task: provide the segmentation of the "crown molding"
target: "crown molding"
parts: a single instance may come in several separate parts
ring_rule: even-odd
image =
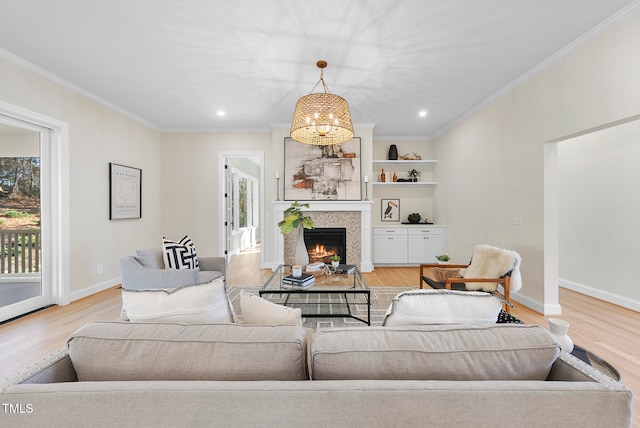
[[[159,131],[169,133],[178,133],[182,132],[189,133],[214,133],[218,134],[233,133],[269,133],[273,130],[269,128],[161,128]]]
[[[509,92],[530,80],[562,59],[573,53],[583,46],[608,30],[614,27],[635,13],[640,9],[640,0],[636,0],[570,43],[504,87],[488,97],[456,119],[445,126],[434,134],[433,138],[438,137],[476,113],[483,108],[502,97]]]
[[[119,106],[108,101],[48,71],[10,52],[0,48],[0,57],[21,67],[50,81],[76,93],[95,102],[156,130],[161,131],[160,127],[152,123],[147,120],[128,111]]]

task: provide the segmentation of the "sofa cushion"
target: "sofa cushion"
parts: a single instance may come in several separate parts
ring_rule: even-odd
[[[397,295],[393,300],[387,311],[383,325],[390,326],[461,323],[474,324],[495,324],[502,307],[502,301],[493,294],[476,291],[463,291],[430,289],[404,292]]]
[[[310,363],[312,378],[319,380],[371,379],[382,380],[545,380],[553,363],[560,353],[559,345],[544,328],[534,325],[494,325],[490,326],[458,325],[435,325],[414,327],[380,327],[321,329],[314,333],[311,340]]]
[[[199,269],[199,265],[195,246],[189,236],[185,236],[177,242],[171,240],[164,237],[162,238],[163,244],[163,255],[164,265],[166,269]]]
[[[223,276],[219,275],[215,280],[204,283],[168,289],[122,289],[123,306],[122,310],[130,321],[149,321],[192,322],[233,322],[233,315]]]
[[[136,259],[143,267],[151,269],[164,269],[165,267],[163,257],[163,250],[160,246],[155,248],[138,250],[133,251]]]
[[[302,326],[301,308],[292,308],[270,302],[267,300],[256,295],[251,294],[243,290],[240,294],[240,307],[243,324],[254,325],[252,324],[283,325],[297,325]]]
[[[301,326],[246,326],[235,324],[136,323],[112,321],[89,323],[73,333],[68,342],[69,354],[80,381],[155,380],[303,380],[307,378],[306,361],[306,330]]]

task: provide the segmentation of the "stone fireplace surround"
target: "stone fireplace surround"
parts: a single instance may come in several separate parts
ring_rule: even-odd
[[[310,208],[303,211],[315,221],[316,227],[347,227],[347,259],[350,264],[355,264],[363,272],[373,272],[373,266],[371,252],[371,201],[299,201],[303,203],[309,203]],[[297,234],[293,233],[285,236],[280,233],[276,233],[276,265],[292,263],[294,249],[297,242]],[[274,211],[274,217],[277,231],[277,222],[281,221],[285,210],[291,205],[292,201],[273,201]]]

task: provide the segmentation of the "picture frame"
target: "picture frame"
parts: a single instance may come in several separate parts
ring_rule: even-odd
[[[400,222],[400,199],[381,199],[381,221],[392,222]]]
[[[355,137],[346,142],[327,146],[310,145],[298,142],[289,137],[284,138],[284,201],[296,201],[333,200],[348,201],[361,200],[362,196],[361,175],[361,137]]]
[[[126,219],[141,219],[141,199],[142,195],[141,182],[142,169],[121,165],[114,163],[109,163],[109,220]]]

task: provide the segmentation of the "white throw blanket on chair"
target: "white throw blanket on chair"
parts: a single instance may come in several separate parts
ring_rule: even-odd
[[[518,291],[522,285],[520,270],[521,258],[517,252],[503,249],[487,245],[481,244],[474,247],[471,263],[464,273],[464,278],[500,278],[511,270],[510,291],[513,292]],[[469,290],[496,291],[498,284],[494,283],[468,282],[465,287]]]

